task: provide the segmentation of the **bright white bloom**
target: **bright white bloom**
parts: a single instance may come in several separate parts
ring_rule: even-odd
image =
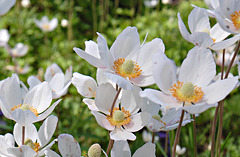
[[[49,142],[51,139],[55,131],[57,124],[58,118],[55,116],[52,115],[47,118],[46,119],[41,126],[37,132],[36,126],[32,124],[25,126],[25,136],[24,145],[28,146],[29,147],[34,151],[35,151],[35,157],[38,156],[42,156],[44,155],[44,151],[50,149],[53,144],[54,144],[56,140],[53,140],[50,144]],[[17,123],[16,123],[13,130],[14,138],[19,147],[20,146],[22,145],[22,126]],[[13,154],[15,152],[21,151],[20,148],[13,147],[9,149],[12,150]]]
[[[184,147],[181,148],[178,144],[176,147],[176,155],[182,155],[186,152],[186,148]]]
[[[128,91],[124,90],[122,91],[121,104],[121,108],[119,105],[119,101],[116,102],[113,111],[112,117],[110,116],[110,112],[112,104],[117,92],[110,83],[104,83],[106,84],[102,84],[97,88],[96,93],[95,103],[100,112],[92,110],[92,112],[96,119],[99,125],[100,125],[104,128],[110,131],[110,138],[114,140],[136,140],[136,136],[131,132],[135,132],[141,129],[149,122],[150,118],[150,114],[146,112],[138,112],[140,109],[137,105],[142,103],[142,100],[139,95],[140,88],[136,86],[134,86],[132,91]]]
[[[26,55],[26,54],[28,51],[28,47],[26,46],[22,43],[17,43],[13,49],[12,48],[11,55],[13,57],[21,57],[25,55]]]
[[[16,0],[0,0],[0,15],[2,15],[8,12],[13,5],[15,4]]]
[[[229,39],[225,40],[224,40],[230,33],[227,32],[222,29],[218,23],[216,24],[211,28],[208,15],[208,12],[204,9],[196,7],[191,12],[188,18],[188,25],[191,32],[191,34],[189,33],[184,24],[180,16],[180,13],[178,13],[178,21],[179,29],[184,39],[194,44],[195,45],[208,48],[215,50],[221,50],[230,46],[234,44],[236,41],[240,39],[240,36],[235,36]]]
[[[143,141],[147,143],[147,142],[151,142],[152,140],[152,134],[146,130],[144,130],[142,134]],[[159,136],[157,135],[155,135],[154,140],[155,143],[159,141]]]
[[[9,34],[7,29],[0,29],[0,46],[6,46],[9,40],[10,36],[10,34]]]
[[[35,24],[43,31],[47,31],[48,32],[52,31],[56,28],[58,23],[58,19],[57,18],[53,18],[53,19],[49,21],[48,17],[47,16],[43,16],[41,20],[39,21],[40,20],[35,20]]]
[[[127,141],[114,141],[113,147],[111,151],[111,157],[131,157],[131,153],[130,148]],[[156,151],[155,144],[149,142],[143,145],[143,146],[136,150],[132,157],[156,157],[155,153]]]
[[[159,3],[159,0],[144,0],[144,5],[147,7],[152,8],[156,7]]]
[[[232,34],[239,34],[240,32],[240,20],[239,22],[240,14],[240,1],[238,0],[217,0],[213,1],[217,4],[217,6],[213,8],[216,10],[213,10],[214,13],[218,22],[223,29],[228,32]]]
[[[3,157],[13,157],[13,155],[10,155],[7,150],[9,148],[14,147],[15,142],[14,139],[13,135],[9,133],[5,134],[4,136],[2,135],[0,135],[0,149],[1,147],[0,152],[0,156]]]
[[[171,4],[172,2],[172,0],[162,0],[162,3],[165,4]]]
[[[47,82],[43,82],[43,83],[36,86],[27,92],[27,93],[22,91],[20,87],[20,82],[18,77],[15,73],[13,76],[4,80],[0,89],[0,98],[2,102],[1,105],[1,109],[5,117],[6,117],[13,120],[23,126],[26,126],[33,123],[40,121],[44,119],[53,111],[55,107],[60,101],[60,100],[57,101],[52,105],[51,106],[52,96],[51,90]]]
[[[49,83],[50,87],[52,90],[53,99],[57,99],[62,96],[66,94],[68,90],[68,88],[71,84],[72,72],[72,66],[68,66],[70,67],[66,70],[65,75],[64,74],[61,69],[58,65],[55,63],[48,67],[44,75],[44,79]],[[43,83],[36,77],[33,76],[29,77],[27,81],[30,86],[30,89],[37,85]]]
[[[58,137],[58,149],[60,153],[63,157],[81,157],[81,149],[78,143],[73,137],[72,135],[68,134],[60,134]],[[46,150],[45,153],[47,157],[60,157],[60,155],[59,155],[55,152],[49,149],[50,150]]]
[[[66,19],[62,19],[61,22],[61,26],[63,27],[67,27],[68,23],[68,20]]]
[[[30,0],[22,0],[21,3],[22,6],[26,8],[30,6],[31,3]]]
[[[142,92],[140,96],[147,97],[152,101],[161,105],[166,106],[180,108],[180,107],[190,113],[195,114],[200,113],[208,109],[208,108],[216,106],[217,102],[225,98],[235,87],[238,81],[238,77],[234,77],[223,80],[221,80],[211,83],[216,74],[216,65],[214,61],[213,56],[210,50],[196,46],[192,49],[189,52],[186,59],[182,63],[178,76],[177,76],[176,72],[176,68],[175,64],[162,53],[158,53],[153,57],[154,67],[153,72],[156,83],[161,90],[161,91],[156,90],[152,89],[146,89]]]
[[[75,47],[74,50],[78,55],[87,61],[94,66],[99,68],[106,69],[105,75],[114,82],[118,84],[122,88],[128,90],[132,89],[132,84],[139,86],[146,86],[150,85],[154,83],[152,75],[152,55],[156,52],[160,51],[164,51],[164,45],[161,39],[157,38],[152,40],[152,41],[145,44],[140,45],[139,35],[136,27],[128,27],[122,31],[122,32],[117,38],[109,50],[107,43],[103,36],[99,32],[97,37],[98,44],[92,41],[86,41],[85,43],[86,47],[85,51]]]

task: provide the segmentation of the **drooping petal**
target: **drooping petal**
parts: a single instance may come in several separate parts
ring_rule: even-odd
[[[212,54],[210,50],[205,48],[197,47],[197,46],[192,49],[189,52],[186,59],[183,61],[179,74],[179,81],[182,82],[190,82],[200,87],[203,87],[209,84],[216,74],[216,65]]]
[[[96,81],[92,78],[92,77],[80,74],[75,72],[73,75],[72,82],[72,83],[77,89],[78,93],[85,97],[89,98],[94,97],[95,97],[97,85]]]
[[[135,114],[131,116],[131,120],[130,123],[129,123],[125,125],[124,126],[125,129],[130,132],[136,132],[143,128],[150,120],[151,116],[152,115],[146,112],[141,112],[136,114]]]
[[[235,88],[238,82],[238,76],[222,80],[217,81],[204,88],[203,87],[204,97],[205,98],[207,103],[210,104],[214,104],[223,99]]]
[[[35,126],[36,125],[30,124],[26,126],[25,127],[25,138],[23,139],[27,140],[25,139],[30,139],[34,142],[36,142],[37,136],[38,136],[37,134],[37,130]],[[22,144],[22,132],[23,126],[22,126],[17,123],[14,126],[13,132],[14,138],[16,142],[18,145],[19,146],[23,145]]]
[[[177,73],[176,66],[172,60],[168,59],[166,55],[163,53],[156,53],[153,57],[153,76],[155,81],[158,86],[164,93],[169,94],[170,94],[170,92],[169,90],[173,84],[177,82],[176,73]]]
[[[18,125],[26,126],[39,120],[38,119],[37,117],[32,111],[28,110],[23,111],[22,109],[18,108],[16,109],[13,111],[12,110],[11,119],[12,119],[16,122],[20,124]]]
[[[26,104],[32,106],[36,109],[37,109],[38,113],[41,113],[49,107],[52,100],[52,92],[50,88],[48,83],[47,82],[43,82],[43,83],[36,86],[31,89],[26,95],[24,100],[24,104]]]
[[[131,157],[131,153],[130,148],[127,141],[121,140],[122,141],[118,140],[120,141],[114,141],[113,147],[111,151],[111,156],[114,157]]]
[[[116,127],[112,132],[111,130],[110,137],[111,139],[116,141],[123,140],[129,140],[133,141],[137,138],[136,137],[133,133],[127,131],[121,127]]]
[[[72,136],[73,135],[65,134],[60,134],[58,137],[58,148],[62,156],[65,157],[69,156],[74,157],[81,157],[81,149],[78,143]]]
[[[91,112],[95,117],[99,125],[108,130],[112,130],[116,127],[112,125],[110,125],[112,124],[108,121],[106,116],[96,111],[91,111]]]
[[[55,131],[57,124],[58,120],[59,119],[55,116],[52,115],[48,117],[43,123],[39,129],[38,134],[38,141],[41,147],[45,146],[50,140],[51,139],[53,134]]]
[[[156,152],[156,148],[154,147],[156,147],[154,143],[149,142],[143,145],[143,146],[136,150],[132,157],[156,157],[155,152]]]

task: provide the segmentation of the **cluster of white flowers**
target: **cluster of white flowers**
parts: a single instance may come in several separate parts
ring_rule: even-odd
[[[0,106],[4,116],[16,122],[12,134],[0,135],[0,156],[7,156],[11,157],[20,156],[26,157],[31,156],[41,156],[56,157],[60,156],[50,148],[57,141],[59,151],[62,156],[81,156],[81,148],[74,138],[68,134],[62,134],[50,142],[57,125],[58,117],[50,115],[61,99],[57,100],[51,105],[52,99],[57,99],[66,94],[71,83],[76,87],[79,94],[86,98],[82,100],[88,107],[99,125],[109,131],[109,149],[105,153],[99,144],[95,144],[90,147],[88,153],[88,157],[100,157],[102,151],[107,157],[110,153],[112,157],[130,157],[131,153],[128,140],[134,141],[136,137],[133,133],[138,131],[145,127],[152,132],[169,131],[192,122],[190,115],[200,114],[210,108],[216,107],[218,102],[224,99],[239,83],[239,76],[233,76],[222,79],[216,79],[216,64],[211,50],[223,50],[235,44],[240,38],[240,0],[211,0],[212,10],[196,7],[191,12],[188,18],[189,33],[178,12],[178,19],[179,29],[184,39],[196,45],[188,53],[179,70],[173,61],[166,56],[164,43],[160,38],[156,38],[149,42],[141,44],[138,32],[136,27],[128,27],[119,34],[110,49],[103,35],[98,33],[97,43],[93,41],[85,41],[85,50],[74,47],[73,50],[82,58],[97,68],[97,81],[90,77],[75,72],[72,77],[72,69],[71,65],[64,74],[58,64],[53,64],[46,69],[43,82],[39,77],[32,76],[28,78],[29,89],[21,82],[16,74],[0,82]],[[6,47],[12,57],[21,57],[27,53],[27,47],[20,43],[11,50],[7,44],[10,37],[7,30],[3,29],[0,33],[0,46]],[[147,142],[134,153],[132,157],[155,157],[155,149],[154,138],[151,142]],[[50,22],[45,15],[40,21],[36,20],[36,25],[43,31],[53,31],[57,26],[58,21],[55,17]],[[216,18],[218,22],[211,28],[209,21],[209,15]],[[140,88],[154,84],[155,82],[160,90],[147,88],[143,90]],[[38,131],[33,123],[37,122],[45,120]],[[187,149],[181,150],[178,145],[179,155],[183,154]],[[7,10],[13,5],[9,1]],[[235,35],[230,38],[226,38],[231,34]],[[65,20],[62,25],[68,25]]]

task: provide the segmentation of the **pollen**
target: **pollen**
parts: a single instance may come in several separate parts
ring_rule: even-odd
[[[18,108],[22,109],[23,111],[28,110],[32,111],[36,116],[38,116],[38,112],[37,109],[36,109],[32,106],[25,104],[19,104],[21,105],[17,105],[11,108],[11,112],[12,111]]]
[[[107,118],[111,125],[121,127],[119,126],[125,125],[129,123],[130,123],[131,119],[130,116],[132,115],[128,112],[130,111],[125,110],[123,106],[121,109],[121,110],[118,108],[114,108],[113,110],[113,114],[112,118],[110,115],[107,115]]]
[[[240,29],[240,11],[236,12],[238,11],[233,11],[235,12],[231,14],[231,19],[233,23],[235,28],[238,29]]]
[[[134,78],[139,77],[142,73],[141,67],[135,62],[131,60],[126,60],[123,58],[119,58],[119,59],[114,61],[114,65],[113,68],[114,68],[116,73],[125,78],[129,78],[130,79]]]
[[[183,83],[178,81],[176,85],[176,83],[168,90],[171,92],[172,96],[176,98],[179,102],[184,102],[193,103],[191,102],[195,103],[202,99],[202,98],[204,94],[201,88],[195,85],[195,86],[190,82]]]
[[[40,148],[40,144],[36,142],[34,142],[30,139],[26,139],[24,143],[24,145],[28,145],[29,146],[36,152],[38,152],[38,151]]]

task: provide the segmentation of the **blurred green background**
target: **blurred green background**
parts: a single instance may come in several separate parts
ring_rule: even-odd
[[[84,49],[84,42],[88,40],[96,41],[97,36],[96,32],[100,32],[106,38],[109,48],[122,30],[128,26],[136,26],[140,35],[140,40],[143,41],[148,32],[147,42],[155,38],[161,38],[165,44],[167,56],[175,61],[178,66],[180,66],[187,53],[192,47],[194,46],[183,39],[178,29],[177,18],[177,12],[180,12],[184,22],[187,24],[187,18],[193,7],[189,4],[194,4],[201,7],[207,7],[203,1],[195,0],[176,1],[170,4],[164,4],[160,1],[158,5],[152,8],[145,7],[143,0],[135,0],[123,1],[117,0],[113,1],[107,0],[86,0],[82,1],[66,0],[56,0],[52,1],[36,0],[31,0],[31,4],[27,7],[23,7],[20,0],[17,0],[15,6],[6,14],[0,17],[0,29],[7,28],[11,36],[8,43],[12,48],[16,43],[21,42],[28,46],[29,50],[26,56],[16,59],[22,67],[27,64],[31,67],[27,74],[19,74],[20,79],[26,84],[27,77],[38,74],[42,78],[47,66],[56,63],[65,71],[69,65],[73,65],[73,72],[78,72],[95,78],[96,74],[96,69],[78,56],[73,50],[73,47]],[[78,94],[75,87],[71,85],[67,94],[53,113],[56,116],[59,111],[59,128],[54,137],[61,133],[68,133],[73,135],[80,144],[82,151],[87,151],[91,144],[99,142],[105,151],[108,143],[108,132],[98,125],[94,117],[86,106],[82,101],[83,97]],[[239,114],[240,108],[238,102],[240,100],[239,89],[235,89],[230,95],[225,102],[222,146],[224,156],[239,156],[240,152],[240,137],[239,127],[240,123]],[[209,156],[210,131],[215,109],[210,109],[196,118],[197,126],[197,132],[198,152],[199,156]],[[187,147],[187,151],[184,156],[192,156],[193,150],[192,124],[189,124],[181,129],[180,146]],[[15,65],[12,59],[5,49],[0,47],[0,67],[1,65],[0,79],[2,80],[10,76],[14,72],[6,69],[6,65]],[[44,32],[37,27],[34,23],[35,19],[40,19],[46,15],[51,19],[55,17],[58,19],[58,25],[56,29],[51,32]],[[14,122],[3,117],[2,119],[7,122],[7,125],[1,125],[0,134],[4,134],[8,132],[12,132]],[[144,143],[140,132],[136,133],[137,141],[130,142],[132,153]],[[68,24],[65,28],[60,25],[62,19],[68,19]],[[232,73],[237,75],[237,69],[233,66]],[[157,156],[161,156],[161,150],[157,147]],[[158,88],[154,84],[151,88]],[[39,127],[41,123],[35,124]],[[57,150],[56,145],[53,149]],[[213,24],[216,21],[212,20]]]

